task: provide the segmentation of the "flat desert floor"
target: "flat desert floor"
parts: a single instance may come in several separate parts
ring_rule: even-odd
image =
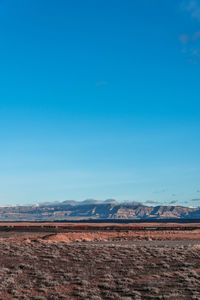
[[[0,232],[0,299],[28,299],[37,300],[64,299],[68,300],[79,299],[97,300],[106,299],[121,300],[158,299],[181,300],[200,299],[200,241],[199,228],[195,231],[161,232],[81,232],[58,233],[30,232]]]

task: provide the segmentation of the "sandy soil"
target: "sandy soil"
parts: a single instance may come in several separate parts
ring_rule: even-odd
[[[149,231],[148,230],[142,231],[134,231],[130,230],[120,231],[115,230],[109,231],[85,231],[79,232],[75,231],[67,232],[57,232],[53,233],[43,232],[34,232],[26,231],[28,232],[14,231],[0,231],[0,240],[8,239],[14,241],[35,241],[37,240],[43,242],[80,242],[85,241],[89,242],[94,241],[139,241],[144,240],[148,241],[161,240],[200,240],[200,228],[193,230],[181,230]]]
[[[177,231],[155,232],[134,232],[130,231],[126,232],[92,232],[84,233],[86,232],[78,233],[74,232],[70,233],[61,233],[45,235],[40,241],[47,242],[58,242],[65,241],[63,242],[85,241],[89,242],[94,241],[127,241],[146,240],[150,240],[148,241],[155,240],[200,240],[200,230],[196,230],[194,231],[181,231],[175,232]]]

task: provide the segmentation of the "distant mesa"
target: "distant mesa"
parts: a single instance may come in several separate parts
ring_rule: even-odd
[[[105,202],[103,203],[119,203],[114,199],[107,199],[103,201]]]
[[[48,202],[35,205],[23,206],[6,206],[0,207],[0,221],[36,221],[75,220],[90,219],[97,220],[106,219],[110,220],[117,219],[146,220],[157,219],[195,219],[200,218],[200,208],[194,207],[187,207],[171,205],[167,206],[158,205],[156,206],[148,206],[135,201],[131,202],[126,201],[118,203],[115,199],[98,200],[92,199],[87,199],[83,201],[66,200],[62,202],[54,201],[56,202]]]
[[[98,204],[99,202],[99,204],[103,202],[98,200],[92,199],[87,199],[81,202],[78,202],[83,205],[94,204]]]

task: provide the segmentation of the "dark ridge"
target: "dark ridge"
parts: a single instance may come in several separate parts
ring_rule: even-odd
[[[49,220],[24,221],[16,220],[14,223],[25,223],[23,222],[34,223],[78,223],[111,223],[120,224],[125,223],[123,224],[134,223],[200,223],[200,219],[198,218],[188,219],[184,218],[178,219],[160,219],[156,218],[154,219],[93,219],[73,220],[59,220],[47,221]],[[14,221],[0,221],[0,225],[2,223],[13,223],[13,222]]]

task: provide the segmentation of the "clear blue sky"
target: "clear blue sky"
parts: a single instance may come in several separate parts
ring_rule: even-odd
[[[165,204],[172,203],[195,206],[200,205],[200,138],[200,1],[138,0],[62,0],[56,1],[48,0],[1,0],[0,5],[0,204],[24,204],[69,199],[82,200],[86,198],[128,200],[139,201],[150,204]]]

